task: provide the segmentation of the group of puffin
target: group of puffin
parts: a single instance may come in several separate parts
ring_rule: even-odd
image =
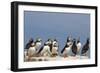
[[[67,41],[65,46],[64,47],[61,51],[61,52],[65,58],[66,57],[70,55],[71,52],[71,56],[81,55],[86,56],[87,52],[88,51],[90,47],[89,46],[90,42],[89,44],[89,38],[87,38],[85,43],[82,47],[81,41],[80,43],[80,39],[79,37],[76,41],[76,39],[72,39],[71,37],[67,37]]]
[[[80,41],[80,39],[79,37],[76,41],[76,39],[72,39],[72,38],[68,36],[67,39],[67,40],[65,44],[65,45],[61,51],[61,55],[59,55],[58,51],[59,53],[58,49],[59,51],[59,45],[57,39],[52,39],[54,40],[50,39],[48,39],[42,46],[42,39],[38,38],[34,41],[32,38],[31,38],[27,44],[25,46],[25,52],[24,56],[33,57],[42,57],[40,56],[45,57],[52,57],[61,56],[66,57],[70,56],[70,51],[72,53],[71,56],[75,56],[79,54],[80,52],[82,56],[83,55],[86,55],[87,51],[91,48],[89,46],[90,42],[89,44],[89,38],[86,39],[86,41],[82,47],[82,45]]]

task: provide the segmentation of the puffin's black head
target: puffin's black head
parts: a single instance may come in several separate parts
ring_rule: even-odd
[[[44,43],[44,46],[47,46],[48,44],[49,43]]]
[[[25,49],[29,49],[31,46],[31,45],[34,41],[31,37],[30,39],[27,44],[26,43]]]
[[[67,42],[71,42],[70,41],[67,37]]]
[[[55,39],[53,40],[57,42],[57,39]]]
[[[49,39],[46,41],[50,44],[52,44],[53,41],[50,39]]]
[[[72,41],[71,36],[71,35],[67,37],[67,42],[68,42]]]
[[[30,44],[34,42],[35,41],[31,38],[29,41]]]
[[[49,41],[51,41],[51,39],[46,40]]]
[[[87,38],[87,43],[89,43],[89,38]]]
[[[76,39],[73,39],[73,44],[76,44]]]
[[[80,38],[78,38],[77,43],[81,42],[80,41]]]
[[[70,42],[69,35],[67,38],[67,42]]]
[[[40,38],[38,38],[37,37],[36,42],[42,42],[42,39]]]

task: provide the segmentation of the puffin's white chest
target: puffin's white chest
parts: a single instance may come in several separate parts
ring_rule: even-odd
[[[35,47],[30,47],[28,51],[28,55],[32,56],[33,55],[37,52],[36,51]]]
[[[37,42],[36,45],[36,47],[41,46],[41,42]]]
[[[50,55],[50,47],[48,46],[44,46],[42,52],[40,53],[44,56],[46,56]]]
[[[52,47],[52,53],[57,53],[58,51],[57,52],[58,48],[59,47]]]
[[[41,45],[42,45],[41,42],[37,42],[36,45],[36,50],[40,49]]]
[[[58,47],[54,47],[51,49],[58,50]]]
[[[50,49],[50,47],[48,46],[44,46],[43,50],[46,51]]]
[[[82,43],[78,43],[77,46],[78,52],[80,50],[82,45],[80,44]]]
[[[71,48],[70,47],[66,47],[64,51],[64,53],[68,53],[67,54],[69,53]]]

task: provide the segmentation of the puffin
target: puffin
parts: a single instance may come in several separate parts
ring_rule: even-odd
[[[27,44],[26,43],[25,49],[29,49],[31,45],[31,44],[35,41],[31,38]]]
[[[26,57],[28,54],[28,50],[31,46],[31,45],[34,41],[32,37],[26,45],[24,51],[24,56]]]
[[[28,57],[30,58],[35,56],[36,54],[36,52],[35,43],[33,42],[28,50]]]
[[[78,55],[77,54],[77,49],[78,51],[76,43],[76,39],[74,39],[73,42],[73,44],[71,48],[73,55],[74,56]]]
[[[58,43],[56,39],[55,38],[52,44],[52,49],[51,53],[52,51],[52,56],[54,57],[58,55],[58,47],[59,49]]]
[[[36,51],[37,51],[41,48],[42,44],[42,42],[41,38],[37,38],[35,42],[36,46]]]
[[[90,41],[89,43],[89,38],[87,38],[86,43],[83,45],[81,53],[82,55],[86,55],[86,54],[90,47],[89,48]]]
[[[78,38],[77,43],[77,51],[78,55],[82,46],[81,41],[80,43],[80,38]]]
[[[41,56],[48,57],[46,56],[51,56],[51,53],[49,43],[44,43],[44,44],[40,49],[37,54],[39,54]]]
[[[70,50],[71,50],[71,46],[66,43],[66,44],[63,49],[62,48],[61,55],[62,53],[64,57],[68,57]]]
[[[52,39],[48,39],[45,43],[48,44],[49,48],[50,46],[50,52],[52,52],[52,50],[53,40]]]

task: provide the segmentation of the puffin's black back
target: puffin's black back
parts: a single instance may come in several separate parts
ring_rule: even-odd
[[[81,54],[83,54],[87,52],[89,48],[89,39],[87,39],[87,41],[85,45],[84,45],[82,49]]]
[[[75,56],[77,54],[77,50],[76,41],[75,39],[73,42],[72,48],[71,48],[73,53],[74,53]]]
[[[66,47],[70,47],[67,45],[67,42],[65,46],[61,51],[61,53],[63,53]]]
[[[25,49],[29,49],[31,45],[30,43],[27,43],[25,47]]]
[[[33,43],[33,39],[30,39],[28,43],[26,44],[25,49],[29,49],[32,43]]]
[[[53,43],[49,44],[50,50],[52,53],[52,44]]]
[[[37,54],[38,54],[42,51],[44,46],[42,46],[39,50]]]

